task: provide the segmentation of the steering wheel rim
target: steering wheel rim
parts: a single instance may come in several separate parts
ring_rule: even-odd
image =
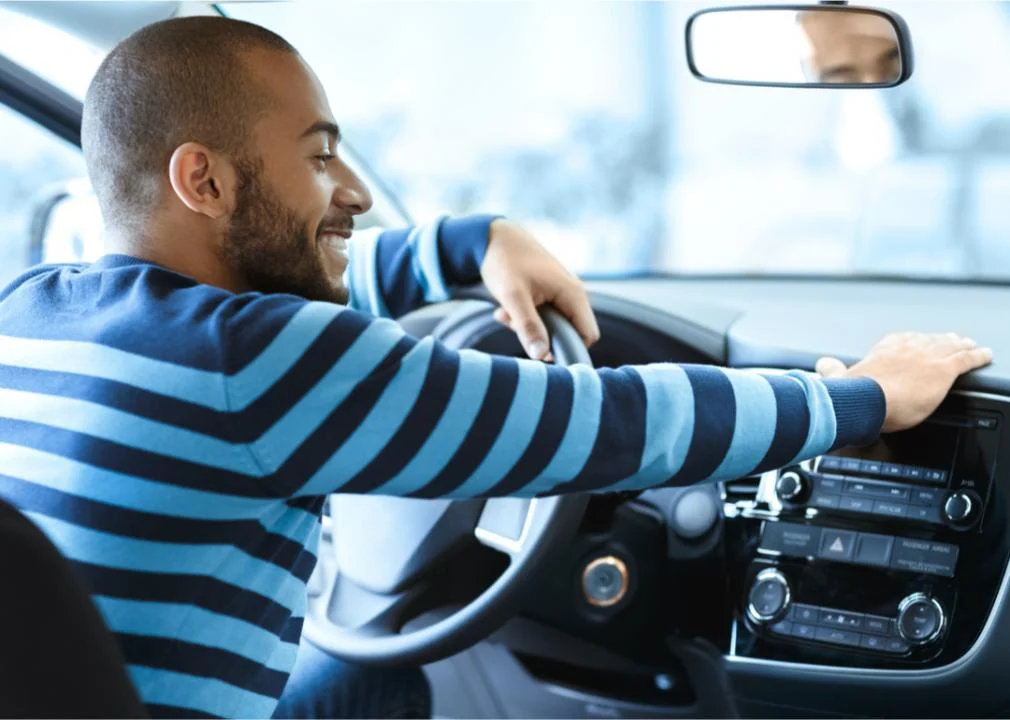
[[[375,665],[422,664],[436,661],[464,650],[496,630],[515,612],[523,586],[555,548],[560,548],[575,534],[589,498],[585,495],[567,495],[529,499],[526,514],[518,540],[487,529],[484,519],[488,508],[517,499],[505,498],[484,501],[464,500],[454,501],[331,495],[331,515],[338,515],[344,503],[358,506],[351,517],[379,503],[397,503],[399,512],[414,513],[408,503],[429,503],[425,512],[431,512],[431,503],[478,503],[482,506],[472,535],[476,541],[505,554],[509,559],[507,568],[491,585],[461,608],[427,626],[402,633],[395,627],[397,618],[391,617],[411,604],[411,589],[389,596],[390,609],[382,608],[381,596],[341,576],[336,557],[340,553],[326,537],[321,538],[317,571],[311,581],[302,636],[323,650],[350,662]],[[453,349],[470,348],[501,328],[493,316],[495,305],[481,301],[467,301],[438,324],[431,335]],[[541,313],[549,334],[555,362],[560,365],[592,364],[582,339],[568,321],[553,309],[544,308]],[[341,612],[341,584],[354,586],[343,591],[360,602],[377,601],[378,613],[368,621],[353,628],[341,623],[348,613]],[[421,578],[413,586],[423,591]],[[400,321],[409,324],[409,314]]]

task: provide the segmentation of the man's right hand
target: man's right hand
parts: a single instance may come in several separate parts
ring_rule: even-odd
[[[868,377],[877,382],[883,390],[886,403],[886,414],[882,432],[892,432],[907,429],[918,425],[934,412],[947,395],[958,376],[987,365],[992,361],[992,351],[988,348],[979,348],[974,341],[953,333],[935,334],[907,332],[888,335],[875,345],[863,360],[848,368],[838,358],[824,357],[817,361],[816,372],[826,377]]]

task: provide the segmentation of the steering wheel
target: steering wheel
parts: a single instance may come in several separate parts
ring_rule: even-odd
[[[589,498],[583,494],[541,498],[498,498],[486,500],[435,500],[363,495],[332,495],[329,516],[325,517],[317,568],[311,580],[303,632],[310,642],[341,659],[366,664],[425,664],[461,652],[497,629],[515,613],[523,585],[554,549],[563,547],[577,530]],[[429,625],[404,631],[404,626],[427,608],[424,598],[437,581],[436,577],[463,547],[476,542],[506,555],[508,567],[484,591],[457,610]],[[437,325],[431,335],[453,349],[471,348],[502,328],[493,317],[494,305],[470,300]],[[541,313],[551,338],[551,348],[557,365],[592,364],[584,343],[569,322],[555,311],[547,308]],[[400,321],[409,327],[409,314]],[[463,566],[456,572],[469,573]]]

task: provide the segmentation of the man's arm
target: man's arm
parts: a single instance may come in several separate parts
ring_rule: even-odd
[[[491,222],[498,216],[488,215],[474,215],[461,218],[443,218],[415,227],[396,230],[370,230],[357,233],[348,244],[349,263],[346,276],[350,292],[350,306],[378,317],[397,317],[424,304],[448,300],[451,287],[475,283],[480,280],[480,270],[488,243]]]
[[[565,368],[468,351],[453,351],[430,339],[409,338],[393,321],[380,320],[341,306],[266,296],[235,308],[226,324],[225,346],[229,366],[238,369],[225,380],[236,439],[246,442],[270,493],[281,496],[325,494],[335,492],[454,498],[629,489],[741,476],[816,455],[833,447],[872,442],[884,421],[884,397],[878,384],[865,378],[824,380],[803,372],[773,377],[712,367],[663,364],[597,371],[585,366]]]

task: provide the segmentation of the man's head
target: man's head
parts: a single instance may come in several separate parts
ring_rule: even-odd
[[[86,97],[82,129],[85,160],[112,242],[128,251],[148,257],[201,280],[233,290],[294,293],[310,299],[345,302],[348,295],[341,278],[346,265],[345,241],[353,225],[353,216],[369,210],[371,198],[359,179],[337,156],[339,133],[320,82],[293,48],[279,36],[256,25],[217,17],[191,17],[164,21],[142,29],[116,46],[100,66]]]
[[[808,40],[809,56],[806,62],[808,73],[814,82],[852,84],[882,84],[896,81],[901,73],[901,56],[895,29],[885,17],[874,13],[818,9],[798,13],[798,21]]]

